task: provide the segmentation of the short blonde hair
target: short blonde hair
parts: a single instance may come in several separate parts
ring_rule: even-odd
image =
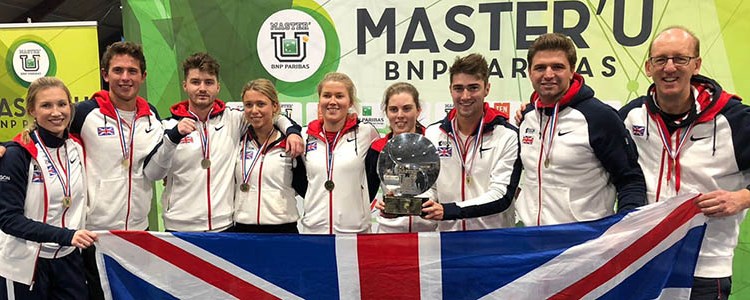
[[[241,97],[244,102],[244,95],[249,91],[254,91],[258,92],[267,97],[271,100],[272,105],[276,105],[276,109],[274,112],[274,120],[279,117],[280,111],[280,103],[278,97],[278,93],[274,85],[269,79],[259,78],[246,83],[242,90]]]
[[[346,88],[353,105],[352,106],[355,110],[359,110],[360,106],[359,100],[356,96],[356,89],[353,82],[349,76],[343,73],[335,72],[331,72],[326,74],[320,82],[317,87],[318,96],[321,96],[322,89],[325,83],[330,82],[338,82],[343,84]]]

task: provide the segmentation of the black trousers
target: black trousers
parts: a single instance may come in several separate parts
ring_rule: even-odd
[[[0,277],[0,299],[9,299],[10,292],[17,299],[88,299],[88,290],[86,286],[82,256],[79,250],[75,250],[70,254],[60,258],[52,259],[39,258],[37,262],[33,287]]]
[[[691,300],[724,300],[728,299],[731,289],[731,277],[717,278],[710,278],[694,277],[693,286],[691,290]]]
[[[256,225],[236,223],[228,232],[253,233],[299,233],[296,221],[291,223],[282,224],[274,225]]]
[[[96,250],[95,246],[92,245],[86,249],[82,250],[83,259],[83,263],[85,268],[85,275],[86,283],[89,293],[89,298],[93,300],[103,300],[104,296],[98,271],[95,254]]]

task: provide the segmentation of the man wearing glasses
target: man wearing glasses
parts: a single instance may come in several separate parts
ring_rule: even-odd
[[[630,102],[620,110],[620,115],[638,148],[640,164],[646,179],[648,203],[663,201],[680,193],[699,192],[704,194],[696,199],[695,203],[709,219],[695,270],[691,299],[727,299],[731,289],[731,282],[733,251],[737,244],[739,227],[750,204],[750,170],[750,108],[742,104],[739,97],[726,93],[718,83],[709,78],[699,75],[701,64],[699,39],[692,33],[683,27],[670,27],[658,34],[651,44],[645,67],[646,73],[654,80],[647,94]]]
[[[534,91],[531,96],[531,103],[525,107],[519,129],[521,144],[521,158],[524,168],[523,187],[516,204],[518,217],[527,227],[593,220],[614,214],[616,207],[618,211],[633,209],[646,203],[644,178],[637,161],[638,154],[627,131],[618,118],[616,111],[596,98],[593,90],[584,83],[584,78],[575,72],[576,50],[571,38],[558,33],[543,34],[536,39],[528,51],[529,75]]]

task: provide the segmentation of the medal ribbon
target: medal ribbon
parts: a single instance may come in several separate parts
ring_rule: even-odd
[[[658,133],[663,144],[663,148],[668,156],[668,162],[667,183],[671,178],[672,174],[671,172],[673,168],[675,169],[676,187],[676,191],[679,191],[680,185],[680,173],[679,156],[682,149],[693,128],[695,123],[691,123],[684,132],[684,134],[680,134],[682,130],[678,129],[676,133],[679,138],[679,142],[674,148],[672,145],[668,129],[662,118],[652,113],[652,118],[655,119],[658,125]]]
[[[63,172],[58,171],[58,169],[49,151],[43,141],[38,135],[37,131],[34,131],[37,140],[36,144],[40,145],[42,150],[50,164],[58,179],[61,185],[63,192],[64,197],[71,197],[70,179],[70,175],[68,170],[72,169],[70,167],[70,162],[68,157],[67,146],[65,143],[64,146],[67,168],[62,170]],[[62,164],[59,168],[62,169]],[[60,174],[63,173],[65,177]]]
[[[123,124],[127,125],[124,120],[121,116],[118,109],[114,109],[117,116],[117,123],[119,131],[120,140],[120,144],[122,152],[123,160],[128,160],[132,157],[131,152],[133,148],[135,128],[135,124],[137,116],[137,109],[134,114],[132,122],[129,127],[130,127],[129,139],[126,141],[124,133],[124,128]]]
[[[470,160],[471,160],[467,168],[467,158],[470,147],[469,139],[471,136],[467,137],[466,145],[463,144],[458,135],[458,128],[455,117],[451,122],[453,132],[452,137],[456,146],[458,152],[462,159],[461,161],[462,167],[465,173],[470,174],[475,160],[476,154],[483,137],[482,132],[484,125],[483,119],[485,118],[483,113],[478,128],[477,133],[474,137],[474,146]]]
[[[331,181],[332,179],[333,163],[333,150],[335,147],[343,129],[342,127],[337,133],[332,143],[332,144],[333,145],[329,144],[327,137],[326,139],[325,134],[324,132],[324,140],[326,144],[327,154],[327,180]]]
[[[543,143],[542,146],[542,151],[545,157],[545,163],[549,161],[549,159],[558,122],[559,102],[560,101],[556,102],[551,116],[548,117],[547,122],[543,130],[545,133],[542,138]],[[543,107],[539,104],[542,102],[538,100],[534,103],[536,103],[536,109],[540,116],[540,123],[545,112],[542,111]]]
[[[196,114],[191,111],[188,111],[190,115],[194,117],[196,121],[201,123],[202,131],[199,131],[199,136],[201,140],[201,148],[204,159],[209,159],[210,155],[209,150],[210,152],[209,141],[209,133],[207,124],[210,116],[213,110],[212,107],[207,116],[206,122],[200,121],[200,118]]]
[[[260,148],[259,151],[252,160],[249,169],[246,169],[246,148],[247,150],[249,132],[245,134],[243,139],[242,150],[242,158],[241,165],[243,172],[243,183],[248,184],[251,172],[259,159],[258,158],[265,155],[265,152],[271,137],[275,133],[275,129],[272,129],[271,133],[269,134],[264,143]]]

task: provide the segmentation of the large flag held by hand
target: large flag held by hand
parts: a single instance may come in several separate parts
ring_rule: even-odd
[[[367,235],[298,235],[134,232],[116,231],[101,233],[97,245],[97,261],[105,293],[116,299],[476,299],[595,299],[679,299],[688,297],[698,253],[705,228],[706,218],[693,203],[694,195],[686,195],[595,221],[562,225],[463,232]]]

